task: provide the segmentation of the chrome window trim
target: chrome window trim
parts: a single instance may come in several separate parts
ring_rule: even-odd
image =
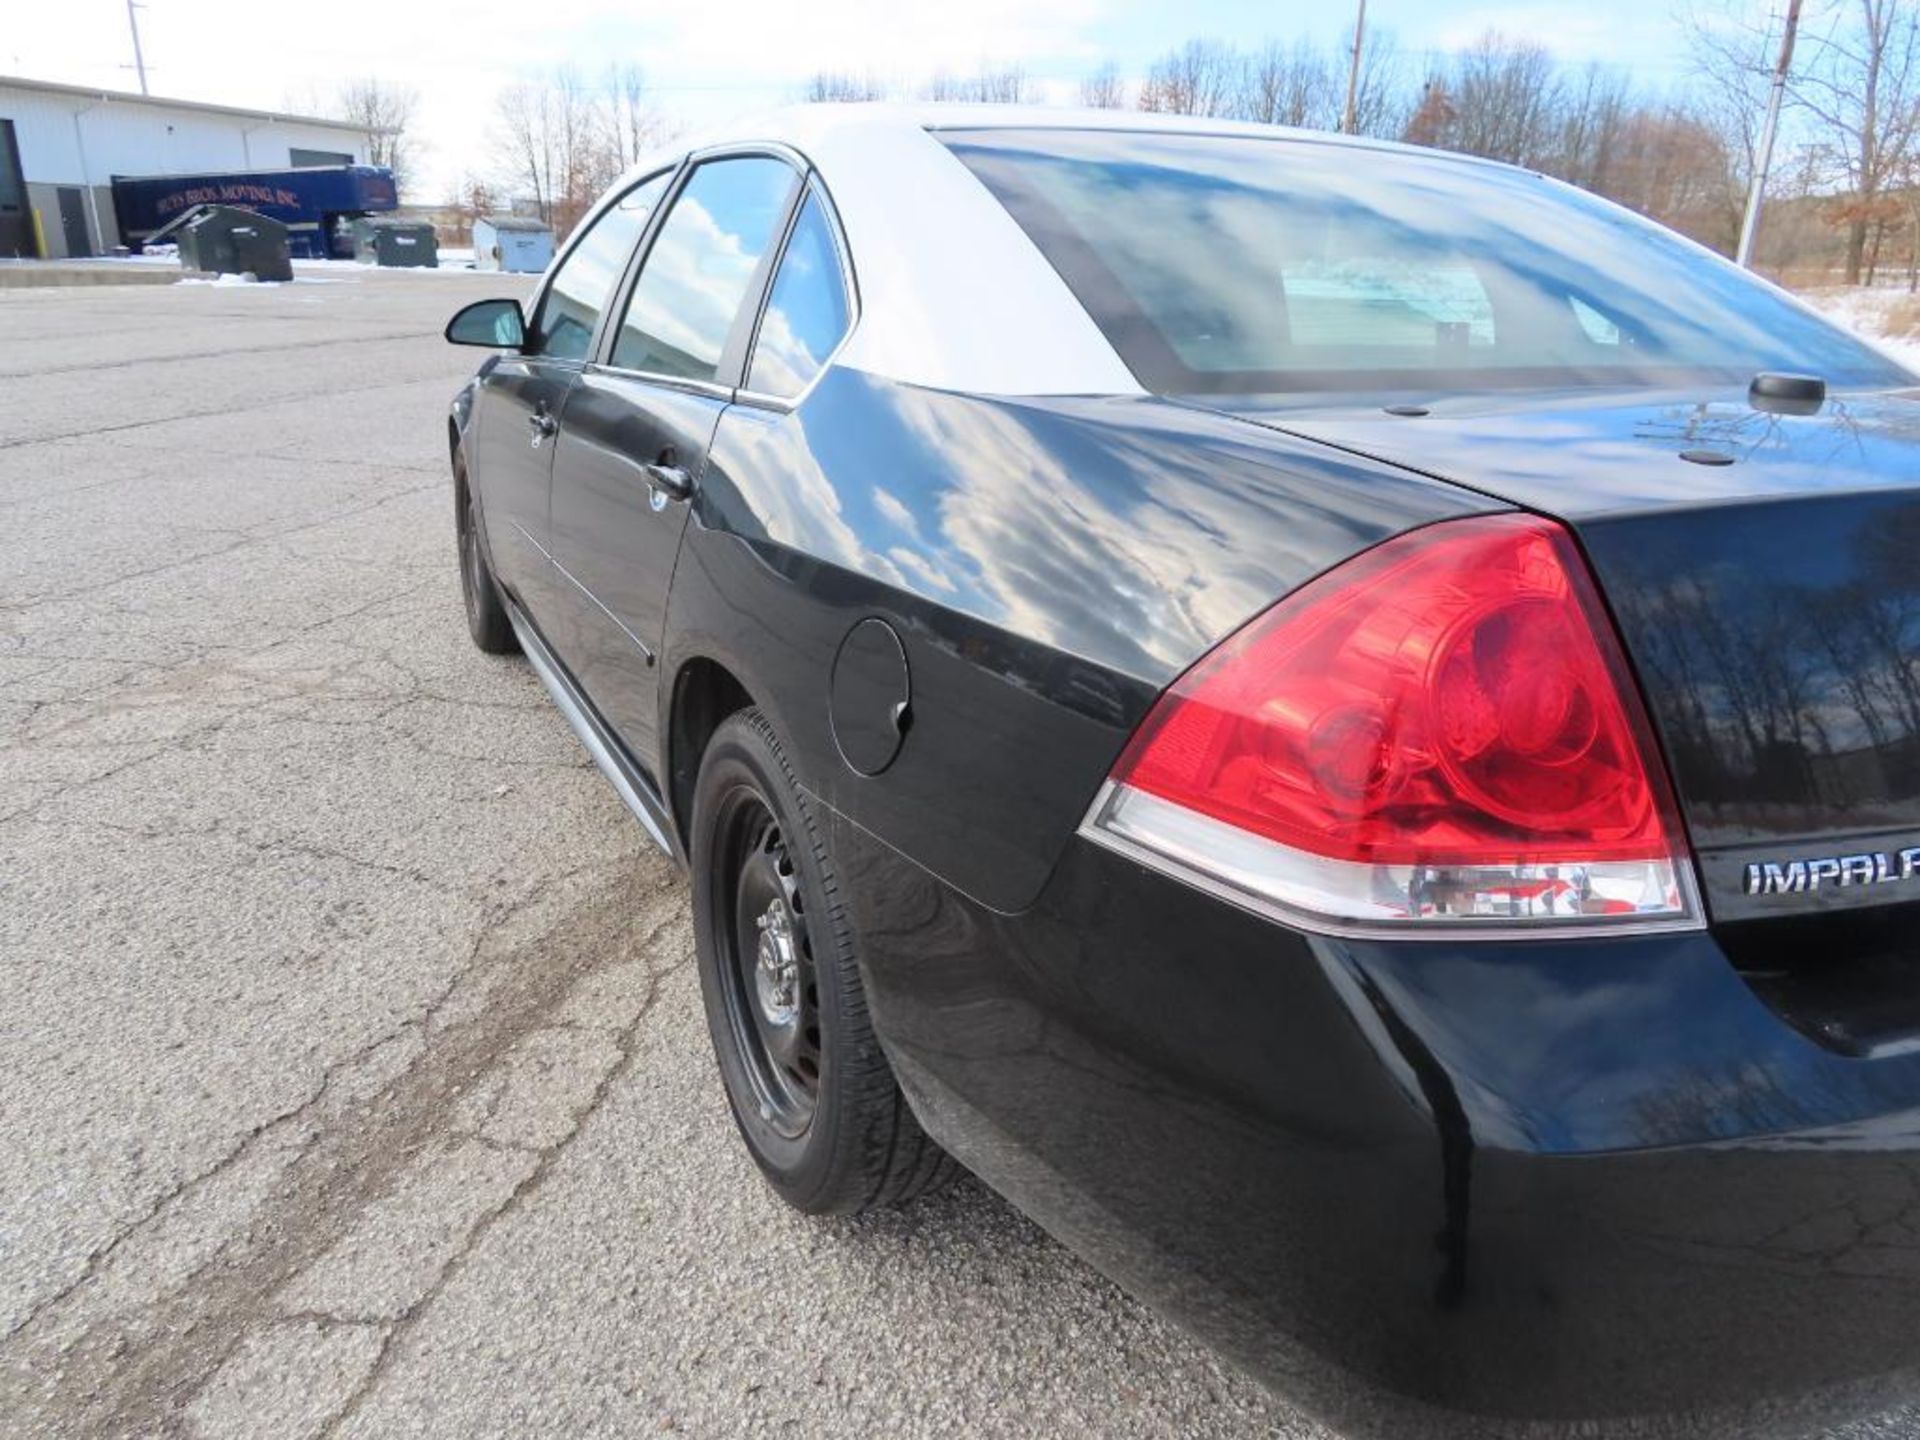
[[[679,174],[687,167],[684,154],[679,159],[650,170],[627,184],[618,184],[582,216],[539,279],[531,296],[523,305],[523,328],[529,341],[538,337],[533,323],[555,279],[580,243],[602,216],[640,188],[664,176],[669,182],[662,201],[663,205],[675,195]],[[530,360],[543,360],[549,363],[583,366],[591,362],[599,347],[607,316],[613,308],[613,301],[624,293],[626,268],[623,264],[612,295],[602,309],[586,356],[564,359],[525,350],[518,352]],[[650,218],[636,243],[645,243],[652,222]]]
[[[822,176],[811,170],[806,177],[804,193],[794,211],[793,224],[783,236],[779,262],[771,274],[754,326],[742,378],[750,377],[764,318],[786,256],[786,250],[808,198],[819,198],[839,266],[843,292],[849,309],[848,323],[812,378],[791,398],[753,390],[743,385],[735,394],[736,402],[779,413],[791,413],[811,394],[853,339],[863,316],[857,279],[839,216]]]
[[[797,407],[798,399],[791,400],[764,392],[751,391],[743,388],[734,393],[735,403],[752,408],[778,413],[789,413]],[[813,384],[817,384],[819,376],[805,388],[810,391]]]
[[[646,264],[659,233],[651,224],[634,259],[638,261],[615,289],[620,314],[614,319],[610,304],[603,334],[596,336],[595,354],[604,350],[605,358],[590,365],[595,372],[732,401],[738,398],[737,387],[615,365],[613,359],[631,302],[645,273]],[[681,161],[672,184],[662,202],[660,226],[664,226],[698,166],[712,160],[762,157],[780,160],[794,170],[800,191],[779,240],[783,256],[786,235],[808,191],[812,172],[804,156],[779,142],[740,141],[710,146],[689,152]],[[763,308],[772,280],[758,298]],[[753,345],[750,341],[747,351],[749,368]],[[757,338],[758,316],[756,312],[753,335]]]
[[[756,140],[746,139],[721,142],[701,147],[688,152],[684,163],[690,166],[714,159],[759,156],[765,156],[785,161],[794,169],[803,182],[812,171],[812,167],[806,156],[791,146],[776,140]]]
[[[584,373],[640,382],[710,398],[732,400],[737,393],[734,389],[717,383],[635,369],[631,369],[595,362],[584,367]]]

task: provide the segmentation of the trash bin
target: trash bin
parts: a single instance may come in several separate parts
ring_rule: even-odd
[[[289,281],[293,279],[287,226],[276,220],[238,207],[204,205],[186,213],[150,237],[148,243],[176,242],[181,263],[187,269],[222,274],[252,274],[260,281]]]
[[[354,224],[355,258],[358,262],[385,267],[437,267],[437,235],[431,223],[361,219]]]
[[[553,235],[549,227],[536,220],[515,216],[486,216],[475,219],[472,230],[475,270],[517,273],[541,273],[550,264],[554,253]]]

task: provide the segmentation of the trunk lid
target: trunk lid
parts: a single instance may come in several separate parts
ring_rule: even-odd
[[[1375,398],[1364,407],[1210,398],[1204,403],[1274,428],[1405,466],[1563,520],[1574,529],[1616,619],[1665,749],[1715,925],[1876,908],[1920,899],[1920,402],[1896,395],[1834,397],[1814,416],[1761,412],[1735,391],[1697,394],[1565,395],[1426,401],[1421,416],[1388,414]]]

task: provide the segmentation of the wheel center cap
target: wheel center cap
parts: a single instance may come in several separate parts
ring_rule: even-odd
[[[775,899],[755,921],[759,933],[755,972],[756,997],[766,1021],[774,1028],[793,1026],[798,1016],[798,957],[791,912],[784,899]]]

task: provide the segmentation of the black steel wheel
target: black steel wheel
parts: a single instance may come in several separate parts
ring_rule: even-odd
[[[722,799],[719,820],[723,883],[735,896],[733,925],[717,940],[730,952],[721,970],[728,1019],[762,1120],[788,1140],[803,1136],[817,1109],[821,1070],[818,992],[806,930],[804,897],[779,824],[753,787],[740,784]]]
[[[464,606],[470,634],[477,648],[489,654],[511,654],[519,648],[485,549],[479,520],[477,499],[470,484],[464,463],[456,458],[454,469],[455,517]]]
[[[871,1028],[854,943],[830,854],[773,728],[760,712],[746,709],[723,721],[711,740],[694,787],[690,851],[699,967],[710,1033],[732,1113],[754,1159],[775,1189],[793,1206],[809,1213],[849,1213],[908,1200],[952,1177],[958,1167],[919,1127]]]

